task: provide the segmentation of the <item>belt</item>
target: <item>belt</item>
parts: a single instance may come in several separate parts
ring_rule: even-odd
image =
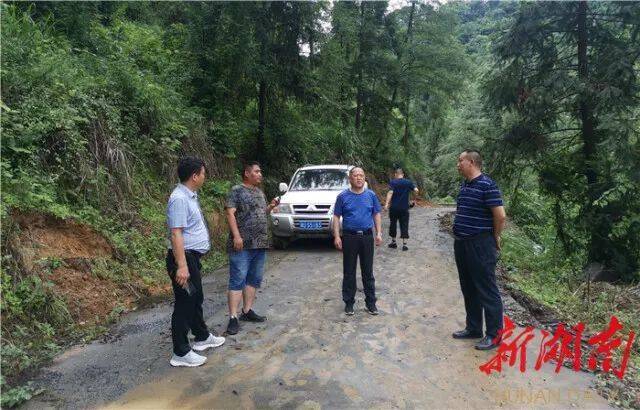
[[[463,237],[455,236],[454,235],[455,240],[462,241],[467,241],[479,239],[489,237],[493,237],[493,232],[485,232],[476,235]]]
[[[357,236],[368,236],[372,234],[372,230],[370,227],[369,229],[357,230],[343,230],[343,234],[345,234]]]
[[[189,249],[185,249],[184,251],[185,255],[188,254],[190,254],[197,257],[201,257],[205,254],[198,251]],[[173,252],[171,248],[169,248],[168,251],[172,256],[173,254]]]
[[[189,250],[185,250],[185,254],[190,254],[198,258],[200,258],[204,256],[204,255],[209,252],[202,252],[194,250],[188,249]]]

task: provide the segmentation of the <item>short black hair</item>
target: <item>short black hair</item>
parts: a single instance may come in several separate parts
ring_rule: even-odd
[[[474,149],[465,149],[463,152],[478,168],[482,168],[482,157],[479,151]]]
[[[242,173],[242,179],[245,179],[245,173],[246,171],[251,169],[255,166],[259,166],[260,168],[260,163],[257,161],[248,161],[243,164]]]
[[[205,162],[201,159],[196,157],[190,156],[186,156],[179,159],[177,171],[180,182],[185,182],[195,174],[199,174],[204,167],[206,169]]]

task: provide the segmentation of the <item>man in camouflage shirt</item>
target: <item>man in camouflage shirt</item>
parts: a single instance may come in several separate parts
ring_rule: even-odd
[[[255,313],[252,309],[256,291],[261,285],[268,244],[267,215],[279,204],[276,198],[267,206],[265,196],[259,187],[263,179],[260,166],[257,162],[248,162],[243,169],[243,184],[234,186],[228,195],[225,206],[230,232],[227,247],[229,255],[230,276],[228,291],[228,299],[230,319],[227,329],[227,334],[234,335],[240,330],[238,320],[254,322],[263,322],[266,318]],[[243,303],[241,314],[238,318],[237,312],[241,299]]]

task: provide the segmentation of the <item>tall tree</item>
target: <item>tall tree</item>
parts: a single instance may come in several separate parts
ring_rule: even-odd
[[[428,138],[424,133],[421,137],[412,138],[412,129],[419,128],[426,133],[432,120],[428,113],[442,112],[455,98],[464,85],[464,74],[470,69],[463,49],[456,36],[457,19],[453,10],[445,8],[435,9],[432,5],[413,2],[410,5],[393,13],[390,17],[392,21],[393,49],[396,56],[397,69],[392,79],[394,87],[391,96],[391,102],[401,115],[402,125],[401,136],[397,140],[407,155]]]
[[[638,183],[638,124],[637,119],[640,85],[638,79],[640,9],[632,2],[581,2],[521,3],[519,12],[510,27],[501,37],[495,52],[499,62],[488,85],[490,106],[504,111],[504,118],[509,127],[503,141],[508,143],[510,157],[527,158],[540,176],[543,188],[558,200],[557,224],[560,234],[574,250],[585,249],[588,262],[601,264],[621,274],[629,274],[639,268],[639,246],[631,244],[631,236],[640,231],[637,220],[640,209],[640,202],[630,187]]]

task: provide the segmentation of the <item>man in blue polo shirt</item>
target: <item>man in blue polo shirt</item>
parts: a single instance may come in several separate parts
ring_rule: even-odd
[[[356,279],[357,261],[359,256],[367,311],[373,315],[377,315],[375,288],[375,280],[373,274],[374,234],[372,229],[375,223],[375,245],[379,246],[382,242],[381,225],[381,205],[374,192],[365,188],[365,174],[362,168],[354,167],[349,172],[350,188],[341,192],[338,196],[334,208],[333,224],[334,242],[336,248],[343,251],[343,270],[342,293],[346,314],[353,316],[356,290]],[[340,237],[340,217],[342,217],[342,228],[343,238]]]
[[[481,171],[482,161],[480,153],[474,150],[465,150],[458,158],[458,170],[464,178],[457,200],[457,207],[453,229],[455,238],[454,251],[466,312],[466,329],[452,333],[453,338],[460,339],[482,338],[474,347],[479,350],[488,350],[499,346],[498,333],[502,327],[503,307],[495,276],[495,268],[497,261],[497,253],[500,249],[500,237],[506,218],[501,193],[495,182]],[[486,324],[486,333],[483,339],[483,311]]]

